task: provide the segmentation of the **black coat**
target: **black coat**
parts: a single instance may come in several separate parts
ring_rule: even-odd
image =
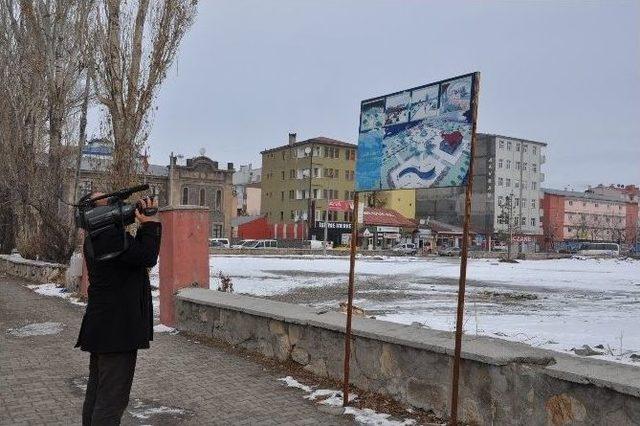
[[[117,257],[108,260],[98,261],[87,255],[87,245],[85,241],[84,252],[89,276],[88,302],[76,345],[84,351],[99,353],[112,352],[121,352],[149,348],[149,341],[153,340],[153,310],[151,292],[147,268],[153,267],[157,262],[161,237],[161,224],[157,222],[147,222],[139,227],[135,238],[127,233],[129,248]],[[105,234],[94,238],[92,246],[97,253],[113,240],[114,235]]]

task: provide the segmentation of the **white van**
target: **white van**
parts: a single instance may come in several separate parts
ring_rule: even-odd
[[[257,240],[252,244],[248,245],[242,248],[253,249],[264,249],[277,248],[278,246],[277,240],[273,240],[272,239],[268,240]]]
[[[212,247],[219,247],[230,248],[230,242],[228,238],[210,238],[209,241],[209,246]]]
[[[587,256],[620,256],[620,246],[615,243],[597,243],[593,242],[591,243],[583,243],[577,253],[578,255]]]

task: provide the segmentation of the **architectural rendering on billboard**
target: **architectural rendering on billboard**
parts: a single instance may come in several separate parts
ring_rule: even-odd
[[[366,191],[460,186],[465,185],[469,166],[473,117],[472,98],[477,82],[474,74],[468,74],[400,92],[363,101],[361,105],[360,122],[356,169],[356,191]]]

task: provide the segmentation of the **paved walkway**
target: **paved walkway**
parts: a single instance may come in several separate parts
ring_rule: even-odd
[[[350,418],[321,412],[315,404],[302,398],[303,392],[285,386],[276,379],[284,376],[237,355],[195,343],[182,336],[156,333],[150,350],[140,351],[130,403],[122,424],[259,425],[304,425],[351,424]],[[83,390],[88,374],[88,354],[73,348],[84,308],[73,305],[63,299],[39,295],[25,287],[26,283],[0,275],[0,425],[31,424],[80,424]],[[8,330],[35,323],[51,323],[47,326],[54,331],[58,323],[62,324],[62,330],[54,334],[21,336]]]

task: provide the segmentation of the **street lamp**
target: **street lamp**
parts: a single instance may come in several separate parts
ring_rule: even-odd
[[[312,172],[313,166],[313,145],[304,148],[305,155],[309,156],[310,160],[309,167],[309,190],[307,199],[308,201],[307,223],[308,231],[307,238],[311,239],[312,226],[311,221],[312,213],[311,215],[312,205],[311,199],[312,193],[312,176],[313,170]]]

